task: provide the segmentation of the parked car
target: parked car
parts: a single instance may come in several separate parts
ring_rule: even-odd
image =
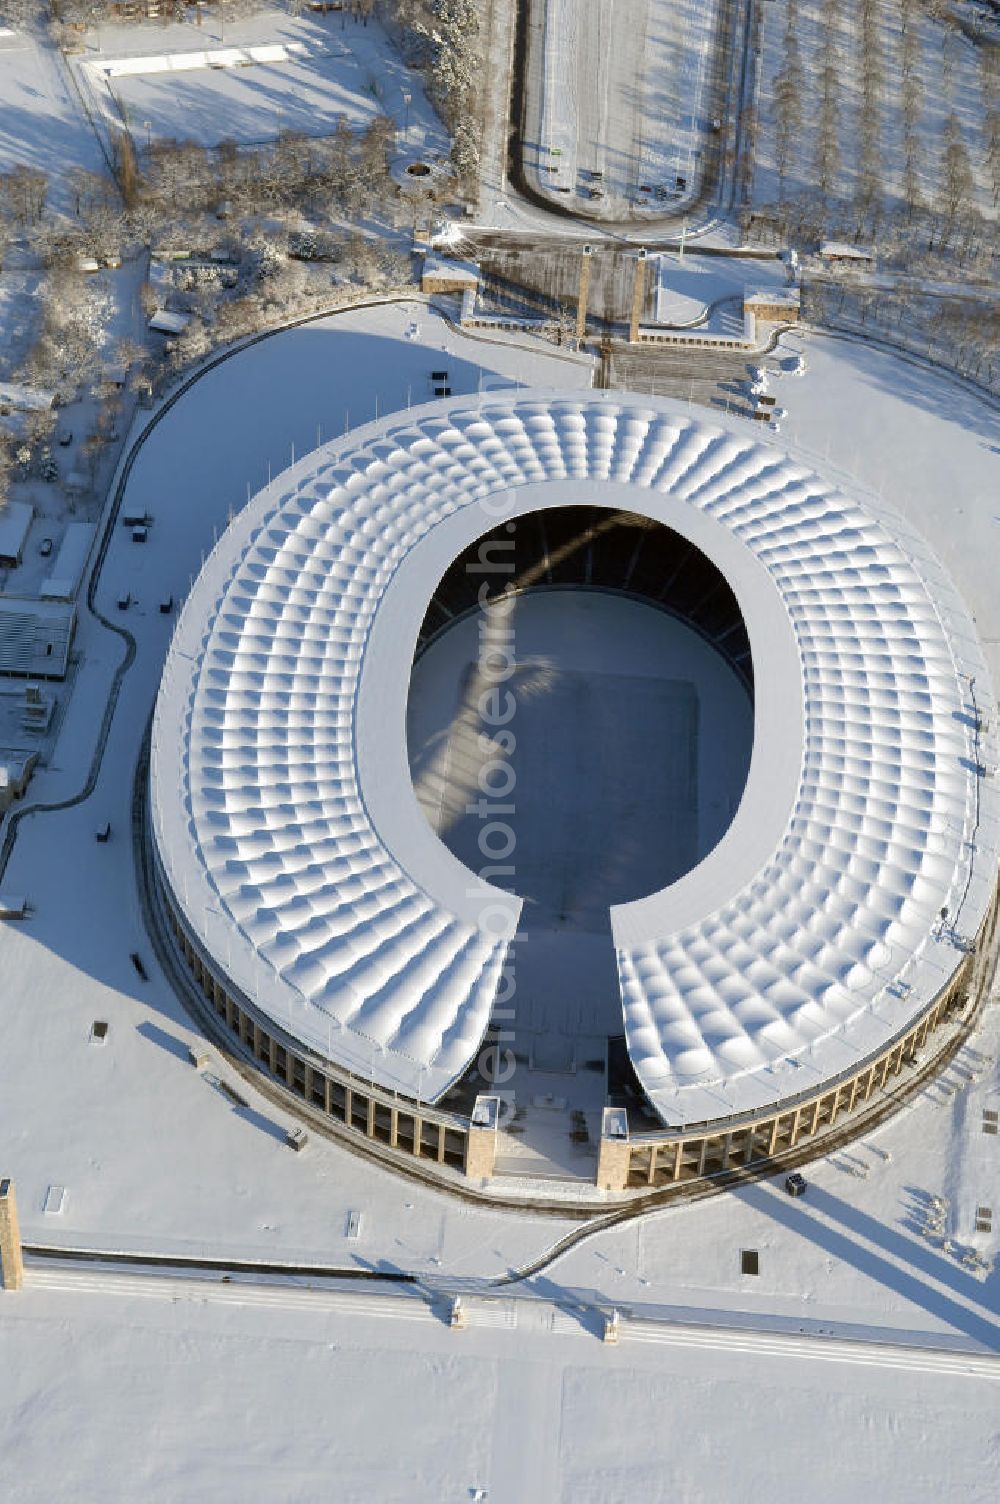
[[[73,442],[73,435],[72,431],[66,430],[61,432],[58,438],[58,444],[62,447],[67,447]]]
[[[42,557],[49,557],[53,551],[53,541],[51,537],[44,537],[40,546],[40,553]]]

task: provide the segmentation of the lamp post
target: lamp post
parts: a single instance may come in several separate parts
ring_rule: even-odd
[[[403,90],[402,97],[405,109],[404,138],[404,145],[408,144],[408,133],[409,113],[412,96],[409,91]]]

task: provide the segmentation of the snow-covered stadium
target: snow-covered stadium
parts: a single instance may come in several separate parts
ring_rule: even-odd
[[[151,737],[149,818],[162,913],[229,1048],[301,1098],[304,1112],[388,1155],[415,1155],[444,1176],[565,1175],[614,1191],[687,1181],[777,1156],[873,1109],[934,1060],[975,991],[977,941],[994,921],[998,836],[994,699],[971,619],[927,546],[897,517],[724,418],[712,425],[677,404],[615,393],[510,393],[401,412],[314,452],[256,495],[216,544],[180,615],[159,694]]]

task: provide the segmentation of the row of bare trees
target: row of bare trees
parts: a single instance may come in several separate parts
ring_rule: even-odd
[[[777,228],[805,224],[819,237],[837,235],[890,245],[906,260],[954,258],[963,266],[990,274],[997,242],[978,197],[974,145],[983,144],[983,165],[991,180],[994,208],[1000,201],[1000,52],[995,48],[977,47],[976,72],[982,110],[968,97],[970,44],[959,28],[936,23],[925,0],[826,0],[821,8],[812,0],[786,0],[779,38],[780,62],[771,87],[777,188],[775,203],[753,206]],[[931,65],[940,89],[933,113],[926,108],[924,72]],[[935,28],[941,56],[928,57],[928,27]]]
[[[381,115],[359,137],[342,122],[331,136],[316,139],[285,131],[270,145],[240,149],[232,142],[210,149],[191,141],[155,141],[139,165],[127,146],[116,154],[117,185],[104,175],[77,168],[68,171],[71,214],[49,216],[33,206],[44,204],[46,178],[24,169],[0,178],[0,235],[8,224],[8,236],[30,221],[33,250],[49,265],[68,265],[86,255],[105,262],[142,245],[216,239],[221,223],[290,212],[328,223],[349,222],[393,211],[398,192],[387,170],[394,126]],[[32,177],[33,200],[23,192],[26,176]]]
[[[1000,391],[1000,307],[994,301],[954,296],[944,297],[906,287],[884,289],[844,282],[836,284],[812,281],[805,284],[803,312],[815,324],[884,337],[995,392]]]
[[[215,211],[225,204],[235,213],[252,215],[295,206],[331,218],[361,218],[396,193],[388,169],[396,132],[392,120],[381,114],[361,134],[354,133],[343,120],[329,136],[311,137],[292,131],[281,131],[274,142],[256,147],[239,147],[233,142],[224,142],[216,148],[205,148],[192,141],[155,141],[143,160],[137,198],[159,206],[168,217],[184,211]]]
[[[402,32],[412,56],[422,67],[427,80],[428,94],[452,136],[452,162],[459,178],[468,189],[475,178],[479,162],[482,133],[482,94],[486,85],[480,0],[380,0],[380,12],[395,32]]]

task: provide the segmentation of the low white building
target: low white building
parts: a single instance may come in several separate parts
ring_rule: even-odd
[[[38,412],[51,410],[55,402],[55,394],[47,390],[32,388],[20,383],[0,382],[0,412]]]
[[[841,263],[854,265],[859,269],[871,268],[875,262],[875,253],[872,249],[845,242],[827,240],[820,243],[819,254],[824,261],[833,264]]]
[[[23,501],[9,501],[0,510],[0,566],[11,568],[21,564],[24,546],[34,518],[34,509],[31,503]]]
[[[70,601],[76,594],[80,579],[90,552],[96,530],[94,523],[72,522],[67,525],[50,573],[44,582],[39,593],[42,599],[56,601]]]
[[[178,313],[163,309],[157,309],[149,320],[148,327],[151,331],[174,335],[178,335],[183,332],[190,322],[190,315]]]

